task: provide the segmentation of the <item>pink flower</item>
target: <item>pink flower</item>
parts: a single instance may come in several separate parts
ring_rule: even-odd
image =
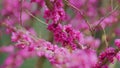
[[[115,54],[116,56],[115,49],[116,48],[110,47],[105,50],[106,54],[106,58],[111,62],[115,61],[114,60]]]
[[[20,37],[19,33],[12,32],[11,40],[14,42],[18,41]]]
[[[117,47],[120,48],[120,39],[115,39],[115,42],[114,42]]]
[[[2,52],[13,53],[14,51],[14,46],[12,45],[8,45],[10,46],[4,46],[0,47],[0,52]]]
[[[94,39],[93,37],[89,36],[85,38],[85,44],[91,48],[95,48],[94,49],[99,47],[100,44],[100,40],[98,39]]]
[[[47,22],[51,19],[53,22],[58,22],[60,20],[65,20],[66,16],[65,12],[63,8],[63,5],[62,0],[58,0],[54,1],[51,1],[51,3],[52,3],[54,7],[52,9],[54,10],[46,9],[44,13],[44,18],[45,18]]]
[[[117,60],[120,61],[120,50],[116,55]]]
[[[117,36],[120,36],[120,28],[116,28],[115,31],[114,31]]]

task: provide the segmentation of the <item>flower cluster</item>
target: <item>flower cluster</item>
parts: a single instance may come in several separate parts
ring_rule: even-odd
[[[120,48],[120,39],[116,39],[115,41],[115,45],[119,48]]]
[[[103,67],[107,68],[109,67],[105,64],[104,63],[104,62],[109,61],[112,63],[116,54],[115,49],[111,47],[110,47],[108,48],[104,51],[105,52],[100,53],[99,57],[99,61],[97,63],[94,67],[95,68],[105,68]]]
[[[6,46],[1,45],[1,43],[0,44],[0,54],[5,53],[9,55],[7,57],[1,65],[0,63],[0,68],[20,68],[21,66],[24,62],[24,60],[34,57],[40,58],[43,57],[48,60],[53,68],[109,68],[109,64],[113,63],[114,65],[114,59],[118,59],[119,62],[120,60],[120,39],[114,39],[119,37],[120,35],[119,22],[118,24],[119,18],[119,10],[114,5],[112,2],[115,0],[110,0],[111,2],[112,3],[107,5],[109,6],[104,6],[102,0],[2,0],[2,3],[0,0],[0,2],[2,6],[0,9],[0,41],[1,42],[1,40],[7,42],[1,37],[5,35],[9,36],[10,41],[9,42]],[[48,39],[40,36],[43,36],[37,31],[41,31],[40,33],[43,33]],[[48,34],[49,32],[49,36],[48,36],[44,33],[42,29],[45,29]],[[45,28],[39,27],[36,24],[39,23],[40,25],[45,26]],[[40,62],[42,67],[43,64],[44,66],[44,62]],[[42,68],[39,65],[35,67]],[[115,2],[119,4],[119,1],[115,1]],[[36,30],[36,27],[40,29]],[[113,43],[113,40],[115,45],[114,47]],[[37,23],[32,22],[36,22],[37,19]]]
[[[30,6],[28,6],[32,4],[26,1],[24,1],[21,5],[21,1],[17,0],[11,0],[13,1],[7,0],[3,0],[3,1],[2,5],[3,4],[2,10],[0,10],[1,15],[3,16],[2,19],[0,19],[1,20],[3,21],[1,22],[5,22],[7,24],[11,25],[15,25],[17,23],[23,24],[25,22],[30,19],[30,17],[25,11],[21,10],[21,8],[24,9],[30,9]],[[12,22],[7,22],[10,21]],[[21,6],[21,7],[20,8],[20,6]],[[21,17],[20,18],[20,16],[21,16]],[[20,20],[21,20],[21,21],[20,22]]]
[[[55,41],[62,43],[63,46],[68,46],[69,48],[69,46],[73,49],[75,49],[77,46],[80,47],[82,46],[84,42],[83,35],[83,34],[76,30],[72,29],[72,26],[71,25],[67,25],[63,26],[61,24],[57,24],[53,23],[49,25],[48,28],[52,33],[53,31]]]
[[[65,15],[65,12],[64,10],[63,7],[64,6],[62,2],[62,0],[53,0],[53,1],[50,1],[51,3],[49,4],[46,3],[47,6],[49,7],[45,11],[44,13],[45,14],[44,17],[48,23],[49,20],[53,20],[54,22],[57,22],[57,21],[64,20],[66,15]],[[49,2],[49,1],[48,1]]]

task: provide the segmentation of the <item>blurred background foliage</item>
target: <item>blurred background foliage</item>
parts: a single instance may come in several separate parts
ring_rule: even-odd
[[[46,30],[47,26],[43,24],[38,22],[39,21],[34,20],[30,21],[33,22],[32,26],[33,26],[38,36],[38,37],[46,39],[46,40],[50,41],[52,40],[48,40],[52,37],[50,36],[51,34],[47,29]],[[34,58],[32,58],[25,60],[25,61],[21,67],[22,68],[36,68],[36,66],[39,61],[40,60],[44,60],[43,63],[44,61],[43,68],[52,68],[51,65],[48,60],[43,58],[41,59],[37,57]],[[4,33],[4,35],[3,33],[0,37],[0,46],[6,46],[10,44],[11,43],[10,38],[10,36]],[[4,61],[4,60],[7,56],[8,55],[4,53],[0,53],[0,66]],[[111,68],[120,68],[120,62],[118,62],[116,61],[115,63],[110,65]],[[106,5],[110,3],[107,3],[110,1],[108,0],[101,0],[103,1],[102,4],[104,6],[108,6]],[[2,8],[1,1],[3,0],[0,0],[0,10]],[[45,20],[41,17],[39,17],[40,19],[44,21]],[[72,13],[69,9],[68,13]],[[5,29],[3,28],[2,28],[3,30]],[[109,28],[108,29],[109,31]]]

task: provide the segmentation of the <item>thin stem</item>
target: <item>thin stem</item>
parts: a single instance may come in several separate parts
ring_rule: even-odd
[[[45,0],[45,3],[50,10],[54,9],[53,8],[53,6],[52,3],[49,1],[51,0]]]
[[[40,59],[39,57],[36,65],[36,68],[44,68],[44,63],[46,59],[45,57],[40,57]]]
[[[117,5],[113,10],[100,19],[100,20],[97,25],[97,26],[101,24],[102,21],[104,21],[104,19],[114,13],[118,7]]]
[[[106,47],[108,47],[108,44],[107,37],[105,29],[101,26],[102,30],[103,30],[103,34]]]
[[[20,0],[20,22],[22,26],[22,6],[23,0]]]
[[[27,10],[25,10],[25,12],[34,18],[41,23],[45,25],[49,25],[47,24],[46,23],[35,16],[30,12]]]
[[[109,0],[111,1],[111,5],[112,11],[114,9],[113,2],[113,0]]]
[[[81,10],[79,9],[73,5],[71,4],[66,0],[64,0],[68,6],[69,6],[77,10],[77,12],[78,10],[81,16],[82,16],[89,27],[91,32],[93,32],[93,30],[90,23],[89,24],[86,18],[83,13],[84,12],[79,11]]]

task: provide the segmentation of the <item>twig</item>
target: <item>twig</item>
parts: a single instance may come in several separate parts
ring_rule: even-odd
[[[113,0],[110,0],[111,4],[112,11],[114,9],[113,2]]]
[[[50,10],[54,9],[53,8],[53,6],[52,3],[49,1],[51,0],[45,0],[45,3]]]
[[[93,32],[93,30],[90,23],[89,24],[85,16],[84,15],[78,8],[71,4],[66,0],[64,0],[68,6],[69,6],[77,10],[77,12],[78,10],[81,16],[82,16],[89,27],[91,32]]]
[[[22,22],[22,6],[23,0],[20,0],[20,21],[21,25],[23,25]]]
[[[118,7],[117,5],[113,10],[100,19],[100,20],[97,25],[97,26],[101,24],[102,20],[103,22],[105,18],[109,16],[113,13],[115,12]]]
[[[45,25],[49,25],[47,24],[43,21],[36,17],[30,12],[27,10],[25,10],[25,12],[34,18],[41,23]]]
[[[106,47],[108,47],[108,44],[107,37],[105,29],[101,26],[101,27],[103,31],[103,33],[104,39],[103,39],[105,42]]]

